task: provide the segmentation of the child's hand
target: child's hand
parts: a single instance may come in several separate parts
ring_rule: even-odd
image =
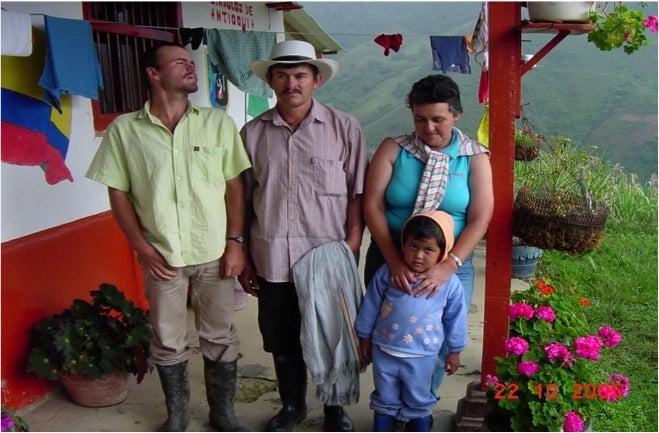
[[[445,370],[447,374],[447,375],[451,375],[457,371],[459,367],[460,363],[459,356],[459,352],[452,352],[447,355],[447,357],[445,363]]]
[[[362,361],[365,365],[370,363],[372,358],[372,344],[370,338],[359,338],[359,348]]]

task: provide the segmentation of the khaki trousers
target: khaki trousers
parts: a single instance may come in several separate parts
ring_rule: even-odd
[[[231,362],[237,359],[239,352],[239,341],[234,321],[234,279],[220,279],[219,259],[208,263],[177,268],[177,276],[169,281],[156,280],[143,270],[143,275],[149,307],[150,318],[153,330],[153,336],[150,349],[152,362],[161,365],[170,365],[186,361],[192,352],[187,331],[188,315],[187,301],[190,288],[190,305],[194,313],[194,324],[199,337],[201,351],[203,356],[213,361]]]

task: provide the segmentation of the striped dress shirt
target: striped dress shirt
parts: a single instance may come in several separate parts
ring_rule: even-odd
[[[248,204],[250,216],[249,241],[250,252],[258,275],[270,282],[291,282],[293,265],[309,250],[329,242],[345,240],[347,236],[347,208],[349,201],[363,193],[367,158],[366,145],[361,128],[354,116],[319,103],[314,99],[311,111],[295,131],[286,124],[275,107],[247,123],[240,132],[254,167],[248,171],[247,189],[251,197]]]

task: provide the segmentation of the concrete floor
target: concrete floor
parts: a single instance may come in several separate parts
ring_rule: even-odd
[[[110,407],[94,408],[83,407],[71,402],[64,391],[57,391],[41,404],[22,414],[27,422],[31,431],[155,431],[167,417],[164,399],[157,374],[155,370],[138,385],[132,375],[128,398],[121,403]],[[250,296],[246,307],[236,312],[236,321],[241,342],[241,357],[238,362],[239,386],[235,407],[238,417],[253,431],[262,431],[267,420],[277,412],[280,406],[271,356],[263,351],[257,323],[257,301]],[[452,376],[446,378],[440,390],[442,398],[434,409],[434,421],[433,431],[454,431],[454,421],[458,400],[464,397],[469,383],[480,378],[482,342],[485,241],[475,249],[474,263],[476,271],[474,294],[469,319],[469,345],[461,357],[461,368]],[[192,420],[187,431],[212,431],[208,423],[208,413],[203,380],[203,361],[198,353],[190,359],[191,402]],[[369,395],[372,389],[372,367],[360,376],[361,397],[358,404],[346,407],[346,411],[351,416],[357,431],[372,431],[372,412],[369,408]],[[315,396],[315,390],[309,380],[307,399],[309,412],[305,421],[296,426],[296,431],[322,431],[322,405]],[[263,387],[254,401],[244,398],[242,390],[248,385],[251,390],[255,385]],[[513,279],[513,286],[526,283]]]

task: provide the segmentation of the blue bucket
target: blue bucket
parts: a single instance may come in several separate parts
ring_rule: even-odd
[[[543,252],[542,249],[530,246],[513,246],[512,253],[513,254],[512,261],[512,278],[525,278],[530,277],[533,275],[539,260],[542,256]]]

